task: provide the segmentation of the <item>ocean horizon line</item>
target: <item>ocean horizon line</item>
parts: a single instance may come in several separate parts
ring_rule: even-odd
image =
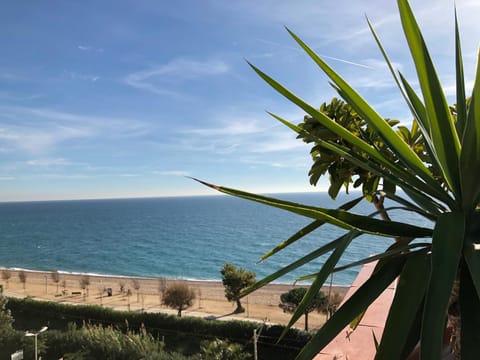
[[[297,259],[313,251],[327,242],[342,236],[344,230],[327,225],[321,231],[311,234],[289,246],[268,260],[258,264],[259,259],[297,231],[309,224],[309,219],[261,204],[225,195],[220,195],[167,198],[55,201],[48,201],[4,204],[0,206],[2,237],[0,244],[0,267],[46,271],[58,270],[63,272],[108,276],[159,278],[199,281],[221,281],[220,268],[227,263],[255,272],[258,279],[262,279],[278,271]],[[373,252],[380,252],[388,243],[382,238],[369,237],[369,248],[365,247],[365,241],[354,241],[338,265],[346,265]],[[317,206],[327,207],[333,202],[327,194],[317,193],[287,193],[275,195],[280,199]],[[274,280],[274,284],[294,284],[296,279],[317,272],[327,258],[322,257]],[[354,267],[334,274],[334,281],[338,286],[351,284],[358,270]],[[362,212],[361,206],[357,211]]]
[[[142,196],[134,196],[102,197],[69,198],[36,199],[6,200],[0,200],[0,204],[17,203],[30,203],[53,202],[85,201],[126,200],[137,200],[159,199],[178,198],[213,197],[230,197],[234,198],[234,196],[218,192],[212,191],[212,193],[184,194],[170,195],[166,194],[164,195]],[[247,191],[249,192],[265,196],[285,195],[306,194],[316,194],[314,193],[323,194],[328,193],[328,189],[315,189],[307,191],[293,191],[269,192],[263,192]],[[350,189],[348,193],[354,193],[361,192],[361,189]]]

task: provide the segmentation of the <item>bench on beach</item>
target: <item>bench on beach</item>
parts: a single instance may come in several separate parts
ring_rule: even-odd
[[[80,295],[83,293],[79,291],[75,291],[70,294],[72,295]]]

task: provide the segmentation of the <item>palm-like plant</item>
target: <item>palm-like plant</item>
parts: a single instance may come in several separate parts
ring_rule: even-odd
[[[354,265],[379,260],[372,275],[314,336],[298,357],[302,359],[310,359],[333,339],[345,326],[360,316],[394,279],[400,278],[377,352],[377,359],[402,359],[409,355],[416,344],[420,342],[422,359],[439,359],[447,324],[447,315],[453,315],[453,304],[458,302],[457,315],[462,321],[453,324],[454,342],[452,346],[457,358],[476,358],[480,345],[480,238],[480,107],[480,68],[477,72],[471,97],[467,103],[457,20],[455,25],[456,45],[456,111],[452,115],[422,35],[407,0],[397,0],[403,28],[417,72],[422,94],[417,94],[402,74],[395,72],[373,27],[369,24],[376,41],[415,120],[410,132],[394,129],[391,122],[383,118],[334,70],[291,31],[287,29],[293,38],[329,78],[338,93],[368,126],[372,133],[368,136],[330,117],[327,111],[318,110],[301,99],[253,65],[254,71],[282,95],[305,111],[312,120],[317,122],[334,137],[309,132],[308,125],[297,126],[276,115],[271,115],[306,139],[314,142],[317,150],[330,153],[362,170],[366,180],[376,179],[363,189],[370,201],[379,196],[388,198],[404,210],[414,212],[435,224],[433,229],[356,214],[349,211],[360,199],[344,204],[337,209],[329,209],[298,204],[205,183],[219,191],[279,208],[312,218],[313,222],[273,249],[262,258],[267,258],[326,223],[332,224],[348,230],[346,234],[328,243],[261,280],[245,291],[245,295],[326,253],[332,252],[318,273],[311,275],[313,282],[289,324],[296,322],[331,272],[341,269],[336,264],[353,239],[366,233],[395,238],[396,242],[383,253],[358,261]],[[418,238],[427,238],[426,242],[411,242]],[[399,187],[404,195],[394,193]],[[417,151],[420,142],[423,148],[422,152]],[[381,214],[389,210],[380,208]]]

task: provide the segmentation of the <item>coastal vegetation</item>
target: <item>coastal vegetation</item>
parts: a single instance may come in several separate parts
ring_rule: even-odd
[[[307,292],[307,289],[303,287],[296,287],[285,293],[280,296],[280,302],[279,306],[284,312],[291,313],[295,313],[301,302]],[[328,303],[328,299],[323,292],[319,291],[311,300],[307,307],[304,309],[305,327],[305,331],[308,331],[308,314],[313,311],[326,311]]]
[[[9,281],[11,277],[11,271],[7,269],[3,269],[2,272],[2,278],[6,283],[6,287],[8,288]]]
[[[228,301],[235,302],[237,306],[234,312],[237,313],[242,313],[246,310],[242,306],[240,298],[241,291],[250,286],[254,284],[256,280],[256,275],[254,272],[248,271],[243,268],[238,268],[234,265],[229,263],[225,263],[220,272],[222,276],[222,282],[225,288],[225,296]]]
[[[84,293],[84,297],[88,297],[89,295],[89,291],[90,279],[89,275],[82,275],[79,280],[79,282],[80,286]]]
[[[141,301],[140,300],[140,291],[141,285],[139,280],[137,279],[133,279],[132,281],[132,285],[135,290],[137,294],[137,302]]]
[[[244,351],[242,346],[238,344],[232,343],[228,341],[219,339],[215,339],[211,341],[204,341],[201,345],[201,352],[200,359],[211,360],[245,360],[251,358],[250,354]]]
[[[18,272],[18,275],[19,279],[23,286],[24,291],[26,288],[27,273],[24,271],[22,270]]]
[[[165,278],[162,277],[158,279],[157,290],[158,288],[159,298],[159,303],[162,304],[162,298],[164,295],[167,288],[167,282]]]
[[[189,287],[186,283],[181,282],[177,282],[167,287],[164,293],[163,299],[163,303],[169,307],[173,308],[178,310],[178,316],[181,317],[182,315],[182,311],[185,310],[193,305],[193,301],[195,298],[195,294],[194,290]]]
[[[443,350],[450,351],[455,359],[474,359],[479,352],[480,302],[480,183],[477,178],[480,171],[480,68],[476,73],[471,97],[467,99],[458,25],[455,16],[456,104],[453,110],[449,107],[422,34],[407,0],[398,0],[401,23],[417,73],[420,94],[401,73],[395,71],[372,25],[368,24],[413,119],[411,128],[395,127],[396,122],[382,117],[360,94],[294,33],[288,30],[293,39],[328,77],[334,89],[351,108],[347,117],[336,116],[336,106],[318,108],[307,103],[255,66],[250,65],[256,73],[278,92],[307,113],[307,120],[298,126],[274,114],[270,115],[298,134],[300,138],[314,144],[311,154],[315,162],[310,175],[314,183],[328,170],[331,183],[329,192],[333,199],[343,186],[362,187],[362,196],[332,209],[304,205],[201,182],[221,192],[279,208],[311,218],[312,222],[266,254],[262,259],[266,259],[327,223],[345,229],[346,233],[266,277],[241,293],[244,296],[327,253],[329,255],[318,273],[305,275],[302,280],[310,279],[312,283],[292,317],[289,326],[293,325],[302,315],[331,273],[377,260],[373,274],[314,336],[299,355],[298,359],[311,359],[350,323],[353,330],[368,307],[395,279],[399,280],[382,337],[377,347],[376,359],[406,359],[418,343],[422,359],[440,359]],[[394,239],[394,243],[383,252],[343,266],[337,264],[352,240],[366,234],[372,234]],[[389,219],[393,210],[414,214],[425,221],[423,226]],[[369,215],[356,214],[351,209],[363,198],[375,204],[375,212]],[[310,129],[311,124],[319,125],[317,129]],[[444,345],[444,338],[451,340]]]
[[[56,284],[56,292],[58,295],[59,291],[60,275],[58,270],[54,270],[56,271],[52,271],[51,276],[52,281]]]
[[[28,299],[9,298],[7,303],[5,299],[0,308],[0,344],[7,338],[8,347],[0,347],[0,359],[9,358],[10,354],[19,349],[25,349],[25,359],[28,351],[33,358],[32,348],[31,339],[26,340],[24,333],[27,329],[38,329],[48,323],[49,329],[37,338],[45,350],[43,358],[50,359],[58,359],[61,355],[70,354],[65,359],[83,355],[86,360],[91,358],[88,354],[102,354],[109,351],[116,356],[104,358],[126,359],[120,349],[132,351],[134,344],[144,344],[145,349],[158,350],[165,352],[160,359],[208,359],[201,354],[208,349],[234,349],[233,354],[249,353],[253,351],[252,335],[254,330],[263,327],[258,348],[259,358],[272,359],[292,359],[310,338],[310,334],[290,328],[282,341],[277,343],[278,337],[284,330],[284,326],[269,326],[261,323],[242,321],[219,321],[188,317],[180,317],[158,313],[149,313],[118,311],[98,306],[86,305],[70,305],[47,301]],[[1,332],[6,327],[7,333]],[[133,342],[130,347],[126,342]],[[7,321],[3,321],[4,313]]]

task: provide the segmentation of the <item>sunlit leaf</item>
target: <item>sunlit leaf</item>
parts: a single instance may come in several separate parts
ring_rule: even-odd
[[[466,101],[464,76],[462,56],[460,38],[458,24],[457,13],[455,9],[455,29],[456,67],[456,94],[457,100],[456,104],[457,120],[456,125],[458,136],[462,139],[463,137],[465,125],[467,118]]]
[[[467,116],[466,121],[464,135],[462,139],[462,148],[460,160],[460,167],[462,176],[461,180],[463,196],[463,208],[466,210],[473,210],[478,205],[480,198],[480,181],[478,181],[478,175],[480,172],[480,52],[478,56],[476,76]]]
[[[405,0],[398,0],[400,15],[405,35],[415,64],[420,85],[425,103],[426,112],[430,122],[430,132],[444,177],[452,192],[458,195],[460,194],[460,179],[458,166],[460,153],[460,142],[442,87],[440,83],[422,35],[411,10],[409,3]]]
[[[408,189],[409,193],[415,194],[412,198],[416,201],[419,200],[421,205],[434,212],[434,207],[441,207],[425,194],[424,192],[437,196],[448,204],[452,202],[447,193],[439,193],[437,189],[429,187],[429,186],[410,174],[400,171],[396,168],[386,169],[379,164],[369,159],[343,148],[337,144],[325,141],[314,136],[303,129],[274,114],[268,113],[273,117],[299,134],[306,133],[314,139],[320,147],[327,149],[341,156],[352,163],[370,172],[390,181],[405,190]],[[431,206],[425,205],[426,204],[431,204]]]
[[[250,65],[255,72],[280,93],[305,111],[316,120],[321,122],[327,128],[353,145],[358,147],[363,151],[370,155],[370,156],[388,169],[404,176],[408,176],[408,172],[406,172],[399,166],[387,160],[373,147],[338,124],[333,121],[324,114],[320,112],[310,105],[306,103],[276,81],[251,64]],[[430,187],[433,185],[430,182],[430,186],[425,188],[425,191],[430,194],[437,196],[445,197],[444,201],[450,201],[447,195],[438,188],[438,184],[434,184],[434,188]],[[413,177],[410,173],[409,180],[415,183],[419,186],[420,181],[414,176]]]
[[[298,37],[288,29],[287,30],[294,39],[335,84],[342,93],[342,97],[372,126],[389,146],[392,151],[410,167],[416,170],[419,175],[427,182],[433,180],[431,174],[417,155],[398,135],[392,128],[355,90],[324,61],[313,51]]]
[[[371,218],[367,216],[354,214],[341,210],[328,209],[300,204],[251,193],[207,183],[197,179],[193,179],[220,192],[275,207],[295,213],[303,216],[325,221],[329,223],[348,230],[355,230],[382,236],[430,237],[432,233],[430,229],[393,221],[388,222]]]

